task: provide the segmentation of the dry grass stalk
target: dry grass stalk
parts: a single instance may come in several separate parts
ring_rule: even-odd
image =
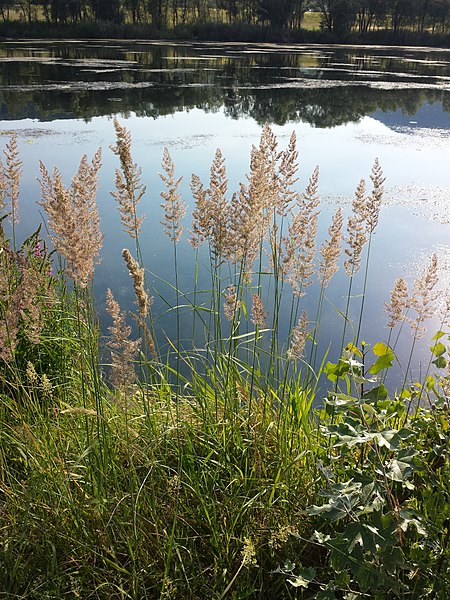
[[[40,343],[41,336],[45,323],[45,309],[55,302],[55,297],[52,289],[49,284],[49,279],[47,275],[32,265],[26,263],[21,270],[21,280],[16,292],[19,301],[18,306],[23,328],[24,334],[32,344],[36,345]]]
[[[408,307],[408,287],[405,279],[400,277],[395,280],[390,299],[390,303],[385,303],[385,309],[388,315],[389,319],[387,326],[388,328],[393,329],[397,324],[405,319],[405,311]]]
[[[226,196],[228,188],[228,182],[224,160],[221,151],[217,148],[210,170],[210,181],[209,188],[205,190],[198,176],[193,175],[191,181],[191,189],[196,204],[193,212],[192,235],[190,242],[196,248],[205,241],[209,242],[212,255],[216,258],[230,253],[229,220],[229,206]]]
[[[287,354],[287,359],[291,361],[300,360],[303,356],[305,346],[309,335],[308,326],[309,324],[307,312],[303,311],[298,321],[296,326],[291,333],[291,342]]]
[[[125,392],[129,387],[135,383],[136,376],[133,364],[141,342],[140,340],[130,340],[131,331],[131,327],[125,324],[125,313],[121,311],[118,303],[115,299],[110,289],[108,289],[106,299],[106,308],[113,321],[113,325],[108,328],[111,333],[111,337],[107,344],[111,351],[111,373],[110,377],[112,385],[120,391]]]
[[[318,275],[319,284],[325,289],[338,269],[338,261],[341,251],[341,246],[343,219],[342,209],[338,208],[332,219],[332,223],[328,229],[329,239],[324,242],[320,249],[320,254],[322,258],[319,260],[320,264]]]
[[[288,147],[281,154],[279,170],[279,182],[278,180],[279,192],[276,210],[280,216],[285,217],[293,203],[298,202],[299,198],[298,192],[292,189],[298,180],[297,176],[298,166],[298,153],[296,143],[296,135],[294,131],[291,135]]]
[[[158,358],[154,341],[153,337],[147,324],[143,318],[140,315],[132,313],[131,315],[137,324],[143,331],[146,344],[148,350],[152,359],[156,361]]]
[[[0,253],[0,358],[10,363],[20,338],[26,337],[33,346],[39,344],[45,323],[45,311],[55,302],[55,296],[51,281],[39,260],[30,259],[3,247]]]
[[[123,249],[122,254],[130,275],[133,280],[133,284],[140,314],[142,318],[145,318],[147,314],[150,301],[149,297],[144,287],[145,283],[144,279],[145,269],[140,267],[138,262],[133,257],[128,249]]]
[[[19,322],[19,313],[14,291],[11,287],[11,276],[14,267],[12,257],[12,253],[7,249],[2,247],[0,250],[0,344],[0,359],[8,363],[12,361],[14,351],[18,345]]]
[[[371,176],[370,176],[373,186],[371,195],[368,199],[367,206],[367,217],[366,221],[369,234],[372,234],[378,223],[379,215],[382,203],[384,190],[383,186],[385,179],[377,157],[376,157],[372,170]]]
[[[365,181],[362,179],[358,184],[352,204],[352,214],[348,219],[347,228],[348,236],[345,240],[349,247],[344,250],[349,258],[344,263],[345,272],[350,276],[358,272],[361,262],[362,251],[364,246],[368,240],[367,223],[366,225],[368,213],[367,211],[366,188]]]
[[[6,200],[8,189],[6,178],[5,168],[3,163],[0,159],[0,216],[2,216],[4,211],[6,207]]]
[[[315,265],[317,229],[319,212],[317,209],[320,202],[318,195],[318,186],[319,172],[317,167],[311,176],[307,187],[300,199],[288,228],[289,236],[283,238],[284,251],[282,253],[282,266],[283,272],[292,286],[295,295],[299,297],[303,295],[303,289],[311,283],[311,278],[314,272]]]
[[[252,309],[251,322],[256,326],[261,329],[267,328],[268,313],[264,309],[263,303],[259,294],[252,294]]]
[[[191,236],[189,240],[190,244],[196,249],[208,239],[211,225],[210,224],[211,217],[207,195],[207,193],[200,179],[197,175],[193,174],[192,176],[190,185],[192,194],[195,201],[195,207],[192,212],[192,227]]]
[[[174,242],[178,242],[181,237],[183,229],[181,225],[181,221],[184,217],[186,213],[186,205],[181,199],[181,195],[178,191],[182,178],[175,179],[175,173],[174,164],[167,149],[168,148],[164,148],[162,165],[164,172],[159,175],[166,186],[167,190],[160,193],[165,202],[161,205],[164,211],[164,220],[161,222],[164,228],[165,234]]]
[[[230,249],[229,255],[232,260],[244,262],[244,269],[250,269],[259,255],[261,245],[266,237],[273,219],[273,215],[279,203],[279,177],[277,171],[277,162],[280,157],[277,151],[277,140],[267,123],[263,128],[258,149],[253,147],[251,153],[250,172],[247,176],[248,184],[241,183],[239,191],[231,200],[230,215]]]
[[[40,161],[41,178],[40,182],[42,199],[41,203],[48,216],[48,224],[53,233],[52,240],[57,250],[63,255],[67,262],[67,271],[69,275],[80,287],[85,288],[93,276],[95,264],[97,264],[103,238],[100,228],[98,209],[96,202],[96,194],[98,186],[98,173],[101,166],[101,152],[99,148],[90,165],[85,155],[81,160],[79,168],[72,180],[71,189],[64,188],[59,170],[55,167],[52,178]]]
[[[229,285],[226,289],[224,296],[225,300],[224,307],[224,314],[227,320],[231,322],[235,320],[237,312],[241,305],[240,301],[236,292],[236,289],[234,285]]]
[[[20,178],[22,171],[22,162],[19,157],[16,135],[13,135],[3,152],[5,156],[6,163],[6,167],[4,170],[4,176],[0,177],[0,189],[6,185],[7,194],[10,198],[11,210],[11,220],[13,224],[17,224],[19,221],[19,190]]]
[[[415,280],[410,301],[410,306],[416,311],[416,319],[407,318],[412,328],[414,337],[418,340],[425,333],[425,329],[423,323],[434,315],[435,311],[435,303],[438,295],[434,288],[439,281],[438,270],[438,262],[437,255],[433,254],[431,258],[430,263],[419,278]]]
[[[111,147],[112,151],[119,157],[120,163],[120,169],[115,169],[115,183],[116,191],[110,194],[118,201],[123,229],[134,239],[138,238],[144,217],[138,217],[136,210],[137,205],[145,193],[146,188],[141,182],[141,170],[133,161],[131,155],[131,134],[125,127],[121,126],[115,117],[114,124],[116,135],[116,145]]]

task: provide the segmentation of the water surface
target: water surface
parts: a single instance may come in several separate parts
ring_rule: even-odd
[[[158,323],[162,335],[173,336],[173,314],[162,311],[164,304],[157,295],[173,300],[173,291],[161,280],[173,281],[171,246],[162,233],[158,175],[163,147],[168,148],[183,179],[182,190],[189,207],[193,207],[188,182],[195,172],[207,183],[209,168],[217,146],[223,150],[233,192],[248,171],[250,149],[258,142],[262,124],[269,121],[284,148],[292,131],[296,131],[300,152],[300,189],[304,187],[314,167],[319,164],[322,208],[319,242],[324,238],[334,208],[340,204],[348,215],[353,193],[361,177],[368,179],[374,159],[378,156],[386,177],[386,199],[373,244],[363,336],[372,343],[387,337],[383,307],[396,277],[402,275],[411,283],[427,263],[430,254],[437,251],[442,266],[441,287],[443,292],[448,285],[450,169],[450,51],[424,48],[304,46],[102,41],[25,41],[0,43],[0,131],[6,143],[9,132],[17,132],[24,166],[21,235],[29,235],[41,218],[39,211],[38,158],[50,169],[57,164],[68,184],[84,152],[91,156],[100,145],[104,150],[99,199],[105,242],[102,262],[96,272],[96,286],[100,310],[106,287],[112,287],[121,305],[132,308],[130,282],[120,258],[121,248],[133,245],[122,230],[111,193],[117,159],[108,147],[115,142],[112,121],[115,114],[133,135],[133,157],[142,168],[147,191],[140,210],[147,215],[141,241],[147,269],[153,273],[149,280],[156,290],[155,313],[164,313]],[[338,347],[340,326],[336,311],[343,309],[348,282],[341,268],[327,294],[329,301],[322,325],[321,348]],[[185,292],[194,288],[193,253],[184,236],[179,246],[180,286]],[[314,316],[317,288],[312,287],[302,302]],[[200,255],[202,284],[208,286],[207,252]],[[188,339],[191,329],[188,313],[183,314],[182,333]],[[428,340],[424,340],[417,354],[425,368]],[[399,356],[404,366],[410,345],[406,335]],[[428,326],[431,333],[439,324],[439,316]],[[288,335],[287,319],[281,325],[282,335]],[[355,296],[361,291],[362,281],[357,280]]]

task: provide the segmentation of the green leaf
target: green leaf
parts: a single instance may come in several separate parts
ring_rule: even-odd
[[[324,589],[318,592],[315,596],[316,600],[336,600],[336,596],[330,587],[330,589],[327,589],[331,586],[329,584],[326,589]]]
[[[430,339],[434,340],[432,341],[437,340],[445,336],[445,332],[444,332],[440,330]]]
[[[447,362],[443,356],[441,356],[436,359],[437,360],[432,361],[432,365],[433,363],[437,368],[442,369],[446,368]]]
[[[385,475],[388,479],[402,483],[409,489],[414,489],[414,486],[409,481],[415,469],[415,462],[414,460],[417,453],[413,448],[406,448],[398,452],[396,459],[393,459],[388,463],[385,471]]]
[[[430,346],[430,349],[433,355],[437,357],[441,356],[446,352],[446,348],[444,344],[441,342],[437,342],[434,346]]]
[[[382,370],[392,367],[393,363],[395,359],[395,355],[393,351],[387,346],[379,342],[374,346],[373,351],[375,355],[379,357],[373,365],[369,368],[369,372],[374,375],[378,373]]]
[[[388,391],[384,385],[380,383],[380,385],[367,392],[362,396],[366,400],[372,401],[374,402],[380,400],[385,400],[388,396]]]
[[[375,355],[380,357],[390,353],[393,354],[392,350],[386,345],[380,342],[379,342],[374,345],[372,350]]]
[[[361,358],[363,358],[363,354],[362,353],[356,345],[351,342],[346,346],[346,349],[354,354],[355,354]]]
[[[324,372],[329,380],[333,382],[337,381],[349,372],[349,362],[340,360],[338,363],[327,362],[324,368]]]
[[[401,510],[400,516],[402,520],[400,523],[400,527],[402,531],[406,532],[409,526],[414,527],[417,531],[418,534],[425,537],[428,536],[428,532],[424,528],[418,515],[411,511],[405,510]]]
[[[288,579],[288,582],[294,587],[301,587],[306,589],[309,585],[309,584],[314,578],[316,574],[315,569],[311,568],[306,568],[300,567],[300,573],[293,578],[295,579]]]

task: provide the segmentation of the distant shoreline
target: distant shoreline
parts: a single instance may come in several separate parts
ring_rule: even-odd
[[[432,34],[428,32],[421,33],[407,30],[398,31],[384,30],[371,31],[363,35],[355,32],[340,37],[336,33],[323,30],[280,28],[258,25],[209,23],[200,23],[189,25],[181,25],[174,28],[158,29],[152,25],[136,24],[119,24],[108,22],[88,22],[66,25],[37,22],[26,23],[18,21],[0,22],[0,40],[27,39],[69,39],[73,38],[96,39],[120,39],[184,41],[196,41],[257,43],[332,44],[399,46],[450,48],[450,34]]]

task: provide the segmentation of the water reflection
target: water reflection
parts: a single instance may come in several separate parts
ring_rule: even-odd
[[[260,124],[267,121],[281,125],[287,122],[302,121],[321,128],[331,127],[358,120],[377,111],[404,113],[413,116],[424,103],[439,103],[441,116],[444,120],[450,111],[450,52],[372,48],[296,47],[265,45],[161,44],[116,42],[112,44],[71,42],[50,43],[33,41],[28,43],[6,42],[0,44],[0,116],[1,120],[35,119],[46,121],[77,118],[90,119],[97,116],[132,113],[153,118],[195,108],[214,113],[223,107],[230,118],[252,117]]]
[[[300,143],[301,176],[297,186],[302,190],[315,166],[320,164],[320,195],[323,200],[320,237],[323,241],[335,205],[342,205],[347,216],[359,177],[367,177],[377,155],[386,173],[386,203],[374,241],[366,310],[368,316],[364,337],[372,342],[385,339],[383,307],[396,276],[405,276],[411,283],[435,251],[448,263],[448,200],[450,189],[448,163],[450,132],[449,52],[359,48],[246,46],[240,44],[216,45],[128,43],[40,42],[0,43],[0,116],[3,132],[17,131],[24,165],[21,234],[29,235],[41,219],[35,200],[39,199],[37,159],[41,158],[50,170],[56,163],[68,184],[84,152],[91,156],[100,145],[105,151],[98,198],[105,240],[102,261],[96,272],[96,293],[101,311],[106,288],[111,286],[124,309],[133,309],[132,287],[119,252],[131,242],[122,231],[111,196],[117,162],[108,148],[115,142],[111,115],[118,114],[133,136],[133,155],[142,169],[148,192],[141,209],[148,217],[144,223],[141,247],[149,273],[149,284],[154,294],[158,329],[163,345],[172,331],[174,315],[160,298],[176,304],[170,248],[161,230],[160,182],[158,175],[163,147],[168,146],[180,176],[184,176],[182,193],[192,211],[193,203],[188,181],[194,172],[206,183],[216,147],[223,149],[230,180],[230,192],[239,190],[239,182],[245,180],[251,146],[258,141],[262,122],[271,121],[283,148],[293,128]],[[348,283],[342,267],[328,296],[328,312],[324,318],[320,351],[332,344],[330,358],[339,346],[342,322],[337,311],[342,310]],[[184,236],[179,246],[180,288],[186,295],[194,288],[194,255]],[[210,289],[207,255],[200,255],[198,289]],[[311,316],[316,312],[317,286],[301,301]],[[187,310],[181,322],[182,337],[188,340],[193,328]],[[426,365],[429,343],[426,337],[417,352]],[[407,362],[410,339],[398,354],[403,367]],[[357,306],[362,282],[353,286]],[[279,333],[288,336],[284,320]]]

